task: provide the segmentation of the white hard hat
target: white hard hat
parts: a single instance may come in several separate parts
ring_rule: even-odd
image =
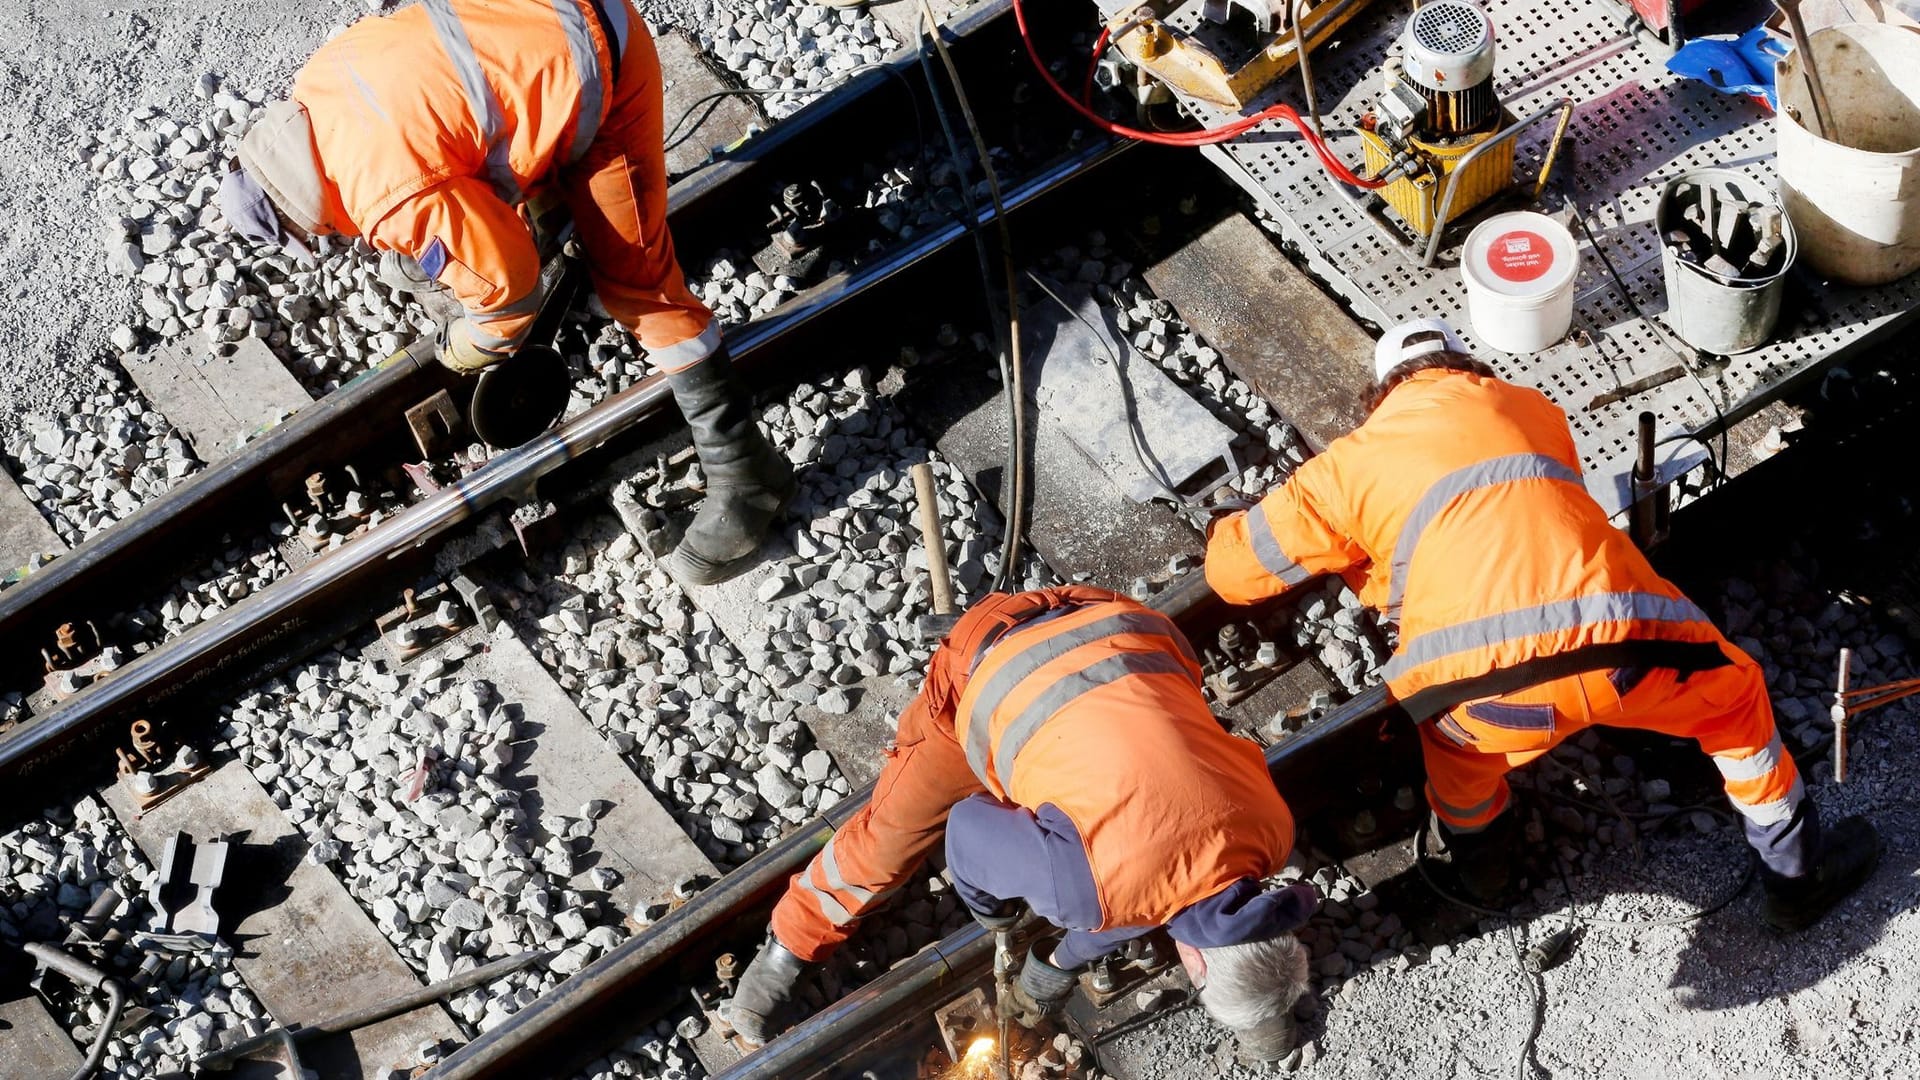
[[[1394,368],[1407,361],[1432,353],[1449,352],[1470,355],[1470,350],[1446,322],[1438,318],[1429,317],[1399,324],[1386,330],[1375,345],[1375,378],[1383,380]]]

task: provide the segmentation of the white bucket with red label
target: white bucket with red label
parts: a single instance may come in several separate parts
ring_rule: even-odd
[[[1487,346],[1508,353],[1531,353],[1543,350],[1567,335],[1571,322],[1578,257],[1572,234],[1556,221],[1539,213],[1520,211],[1497,214],[1472,229],[1463,248],[1461,266],[1468,299],[1468,311],[1475,336]]]

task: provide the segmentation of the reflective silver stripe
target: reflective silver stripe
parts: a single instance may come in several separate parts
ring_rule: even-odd
[[[485,351],[497,353],[509,352],[517,348],[526,331],[511,337],[497,335],[487,330],[477,322],[471,314],[456,324],[456,328],[463,327],[459,332],[465,333],[474,345]]]
[[[877,899],[878,894],[866,888],[851,885],[846,882],[837,864],[837,857],[834,850],[834,842],[837,838],[837,833],[823,848],[818,858],[829,887],[835,890],[849,894],[863,907],[872,903]]]
[[[1558,460],[1541,454],[1515,454],[1482,461],[1456,470],[1435,481],[1422,496],[1405,521],[1394,546],[1388,597],[1382,612],[1385,617],[1397,618],[1404,595],[1410,564],[1423,532],[1440,513],[1459,496],[1488,486],[1530,479],[1550,479],[1579,483],[1578,471]]]
[[[659,367],[672,370],[688,367],[712,354],[721,345],[722,333],[718,320],[713,320],[698,336],[667,346],[648,350],[649,358]]]
[[[1036,698],[1003,730],[994,753],[994,769],[1004,788],[1010,789],[1013,782],[1013,766],[1023,748],[1048,722],[1073,700],[1088,692],[1133,675],[1166,674],[1184,675],[1191,679],[1191,672],[1180,660],[1164,652],[1136,652],[1113,655],[1074,673],[1064,675]]]
[[[1707,622],[1707,616],[1687,598],[1635,592],[1593,594],[1497,614],[1423,633],[1404,642],[1400,651],[1384,665],[1383,677],[1392,681],[1416,667],[1453,654],[1489,647],[1503,642],[1603,623],[1634,620],[1662,622]]]
[[[1262,506],[1256,506],[1246,512],[1249,538],[1253,551],[1262,568],[1288,586],[1299,585],[1312,575],[1285,555]]]
[[[568,162],[573,163],[581,159],[596,136],[605,106],[604,84],[597,51],[579,0],[550,0],[567,41],[571,55],[579,76],[580,96]]]
[[[994,674],[973,698],[968,715],[966,754],[970,767],[983,784],[987,782],[990,728],[995,709],[1022,682],[1036,673],[1040,668],[1079,647],[1117,635],[1128,633],[1163,636],[1175,642],[1183,655],[1192,660],[1192,651],[1185,639],[1164,615],[1142,610],[1128,610],[1053,634],[1024,648]],[[1001,641],[1002,646],[1020,632],[1018,626]]]
[[[822,912],[833,926],[845,926],[855,921],[855,916],[830,894],[820,889],[810,881],[808,873],[803,873],[799,879],[803,888],[817,897]]]
[[[1492,807],[1499,797],[1498,791],[1481,802],[1469,807],[1457,807],[1440,798],[1430,782],[1427,787],[1428,796],[1435,810],[1443,814],[1461,818],[1470,818],[1478,816]],[[1456,831],[1476,830],[1485,827],[1457,827],[1451,822],[1447,822],[1448,826]]]
[[[448,0],[421,0],[435,31],[456,72],[471,112],[486,146],[486,169],[489,180],[502,200],[514,205],[521,201],[521,194],[508,162],[510,141],[505,131],[504,112],[486,76],[464,27]]]
[[[371,87],[351,64],[345,64],[345,69],[352,83],[366,104],[385,122],[392,124],[391,118]]]
[[[1744,758],[1736,758],[1714,755],[1713,761],[1727,781],[1748,781],[1760,779],[1772,772],[1779,764],[1784,747],[1777,729],[1768,745],[1754,755]]]
[[[527,295],[519,299],[483,312],[470,312],[468,316],[478,322],[490,322],[537,313],[545,297],[545,290],[537,285]]]
[[[1755,804],[1746,804],[1730,797],[1729,802],[1744,816],[1755,825],[1766,827],[1781,824],[1789,820],[1804,798],[1804,791],[1801,779],[1797,775],[1788,793],[1783,798]]]

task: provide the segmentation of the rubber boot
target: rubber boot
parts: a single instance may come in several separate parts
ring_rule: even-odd
[[[1865,818],[1853,815],[1821,831],[1817,855],[1806,873],[1789,878],[1764,869],[1765,919],[1772,927],[1783,932],[1797,932],[1810,927],[1870,876],[1878,863],[1881,849],[1877,832]]]
[[[770,936],[765,945],[754,958],[738,982],[735,992],[723,1011],[723,1015],[742,1038],[756,1045],[762,1045],[786,1030],[799,1020],[798,988],[800,981],[814,965],[803,960]]]
[[[691,367],[665,376],[688,425],[706,480],[706,496],[676,549],[665,562],[669,572],[685,585],[715,584],[745,569],[772,524],[782,515],[795,490],[792,466],[763,437],[747,398],[734,381],[731,364],[724,347]]]
[[[1491,908],[1503,906],[1511,897],[1514,881],[1514,868],[1518,855],[1516,847],[1518,815],[1510,806],[1483,829],[1473,832],[1455,832],[1436,816],[1430,817],[1430,830],[1444,844],[1445,864],[1451,869],[1455,881],[1466,894],[1465,898]]]
[[[1240,1042],[1235,1056],[1244,1064],[1284,1062],[1293,1057],[1299,1046],[1298,1023],[1292,1012],[1289,1008],[1257,1027],[1234,1030]]]

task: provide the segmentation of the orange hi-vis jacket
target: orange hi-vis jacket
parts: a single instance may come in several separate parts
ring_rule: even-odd
[[[659,64],[651,39],[627,0],[425,0],[386,16],[363,19],[321,47],[297,75],[291,96],[308,111],[333,229],[410,256],[462,301],[473,342],[489,352],[512,352],[530,329],[541,301],[539,253],[517,208],[537,186],[556,184],[570,207],[601,300],[617,320],[636,333],[662,367],[676,368],[701,359],[718,344],[718,327],[684,283],[667,229]]]
[[[1164,924],[1181,910],[1245,878],[1261,878],[1279,870],[1291,850],[1294,829],[1289,810],[1274,787],[1259,746],[1225,733],[1201,696],[1201,669],[1185,637],[1165,616],[1103,589],[1048,590],[1060,604],[1053,613],[1005,629],[977,659],[954,708],[954,731],[975,776],[994,797],[1032,809],[1050,803],[1071,818],[1085,844],[1105,919],[1098,929]]]
[[[1360,428],[1336,440],[1254,508],[1219,522],[1209,540],[1205,569],[1210,586],[1229,602],[1246,603],[1276,595],[1318,573],[1341,573],[1365,603],[1400,622],[1400,644],[1383,671],[1388,689],[1397,701],[1442,701],[1441,705],[1412,710],[1417,720],[1467,697],[1450,689],[1465,686],[1489,695],[1574,672],[1619,665],[1626,645],[1653,642],[1666,646],[1659,666],[1706,668],[1726,661],[1716,648],[1722,637],[1700,609],[1657,573],[1586,491],[1566,414],[1536,390],[1456,370],[1417,371],[1393,390]]]

